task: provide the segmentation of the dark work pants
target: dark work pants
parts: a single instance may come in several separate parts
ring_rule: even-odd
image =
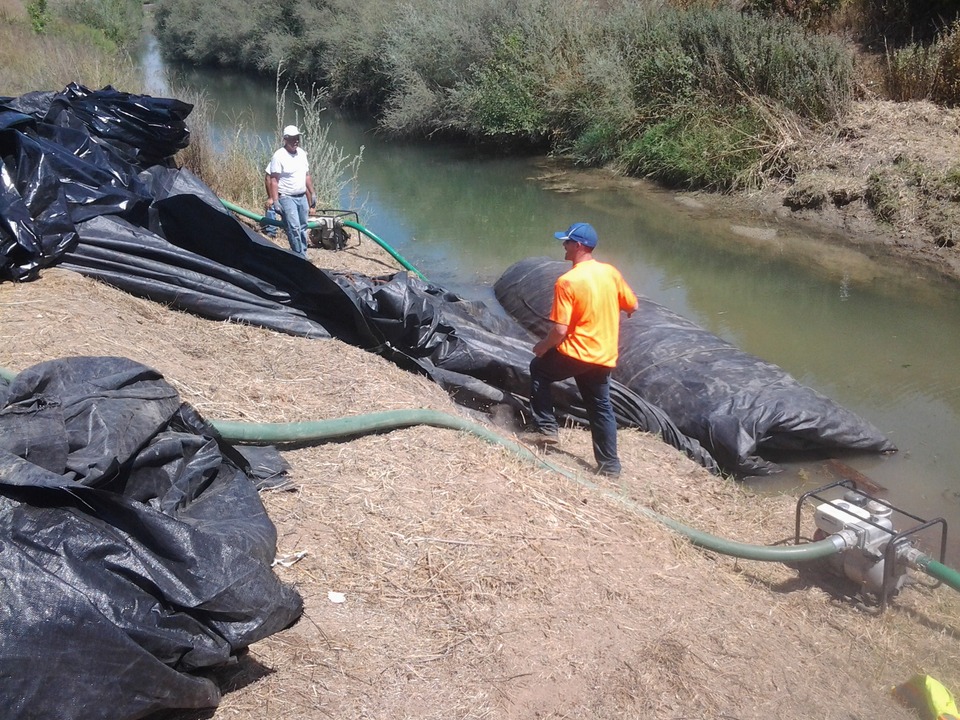
[[[535,423],[540,430],[556,432],[558,426],[551,391],[552,383],[573,377],[578,387],[587,411],[590,424],[595,458],[601,472],[619,472],[621,467],[617,452],[617,425],[610,397],[610,380],[611,368],[590,364],[562,354],[554,348],[540,357],[535,357],[530,365],[531,383],[531,407]]]

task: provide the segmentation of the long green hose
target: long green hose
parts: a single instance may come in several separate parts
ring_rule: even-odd
[[[500,445],[540,467],[554,471],[581,485],[608,497],[628,509],[656,520],[689,539],[693,544],[723,554],[753,560],[789,563],[816,560],[836,554],[841,548],[831,539],[796,546],[759,546],[726,540],[689,527],[638,504],[622,495],[600,487],[583,477],[543,460],[522,445],[507,439],[481,425],[444,412],[420,409],[390,411],[322,421],[290,423],[246,423],[223,421],[210,421],[227,441],[265,444],[322,442],[347,437],[418,425],[424,425],[453,429],[467,432],[489,442]]]
[[[790,563],[813,561],[834,555],[844,549],[843,542],[835,536],[816,542],[790,546],[762,546],[727,540],[687,526],[633,501],[623,495],[598,486],[590,480],[543,460],[524,446],[503,437],[484,426],[445,412],[423,409],[389,411],[327,420],[289,423],[250,423],[214,420],[210,422],[227,441],[253,444],[314,443],[420,425],[425,425],[463,431],[503,447],[539,467],[551,470],[618,503],[627,509],[657,521],[685,537],[694,545],[722,554],[749,560]],[[960,573],[919,552],[911,561],[916,567],[956,590],[960,590]],[[10,371],[0,367],[0,376],[10,382],[16,375]]]
[[[343,225],[354,229],[366,235],[386,251],[404,268],[412,272],[424,281],[429,282],[427,278],[414,266],[387,243],[360,224],[349,221],[343,221]],[[268,224],[283,228],[285,223],[278,220],[267,218],[221,198],[221,203],[230,210],[238,214],[261,223]],[[315,229],[321,227],[315,222],[309,221],[306,227]]]
[[[429,282],[421,272],[398,253],[388,244],[360,224],[345,220],[343,222],[344,226],[352,228],[366,235],[383,248],[406,269],[411,271],[426,282]]]

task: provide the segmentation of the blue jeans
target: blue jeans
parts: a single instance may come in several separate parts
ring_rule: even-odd
[[[558,428],[551,391],[552,383],[573,377],[579,389],[587,412],[590,424],[595,458],[600,472],[609,473],[620,473],[621,466],[617,451],[617,424],[610,397],[610,374],[613,369],[584,362],[562,354],[553,348],[541,357],[535,357],[530,364],[531,384],[531,405],[534,422],[541,431],[555,432]]]
[[[262,232],[269,237],[275,237],[278,228],[274,225],[266,223],[261,223]],[[264,214],[264,218],[268,220],[277,220],[278,218],[276,211],[275,211],[272,206],[267,208]]]
[[[307,246],[307,227],[309,206],[306,194],[298,196],[280,195],[278,200],[282,213],[289,244],[293,252],[305,258]]]

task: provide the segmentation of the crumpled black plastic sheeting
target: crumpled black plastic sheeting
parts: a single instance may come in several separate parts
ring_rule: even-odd
[[[141,180],[138,173],[154,165],[169,164],[170,157],[190,143],[185,119],[193,107],[178,100],[123,93],[108,86],[96,92],[74,83],[60,92],[34,92],[16,98],[0,97],[0,153],[5,169],[0,175],[0,279],[26,280],[35,278],[38,270],[53,263],[77,243],[76,223],[104,214],[117,215],[142,225],[153,196]]]
[[[494,308],[484,303],[467,301],[417,278],[401,273],[389,278],[373,279],[363,276],[343,277],[355,290],[368,318],[384,336],[386,347],[401,347],[437,382],[447,388],[459,403],[471,406],[488,406],[495,403],[518,403],[527,411],[530,385],[529,363],[533,358],[532,347],[536,339],[499,308]],[[659,435],[663,440],[715,474],[720,472],[718,464],[699,442],[681,432],[665,412],[621,384],[612,382],[611,398],[619,425],[633,427]],[[587,423],[587,413],[575,383],[569,380],[555,385],[553,393],[557,408],[562,415],[583,423]]]
[[[825,452],[839,450],[889,453],[897,449],[875,426],[810,388],[802,385],[780,367],[748,354],[648,298],[640,297],[639,311],[621,323],[620,360],[613,377],[665,411],[681,431],[703,444],[724,470],[743,476],[776,473],[778,466],[759,456],[765,451]],[[512,265],[495,284],[495,296],[512,316],[533,332],[544,333],[557,279],[570,265],[544,258],[530,258]]]
[[[244,462],[155,371],[123,358],[74,358],[47,362],[22,371],[6,389],[0,382],[0,689],[6,719],[131,720],[162,710],[207,708],[219,704],[219,689],[203,672],[230,662],[237,651],[292,624],[303,611],[298,593],[280,582],[270,567],[276,551],[276,532],[244,467]]]

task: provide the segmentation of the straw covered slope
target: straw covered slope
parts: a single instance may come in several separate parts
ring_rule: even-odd
[[[262,498],[279,530],[278,576],[297,587],[305,600],[305,615],[295,626],[255,645],[218,676],[226,692],[216,712],[184,716],[255,720],[289,718],[691,718],[917,718],[891,698],[890,687],[924,671],[955,689],[960,688],[960,606],[956,593],[917,586],[903,590],[883,616],[842,593],[842,587],[817,572],[724,557],[696,549],[663,526],[602,494],[521,460],[503,448],[455,431],[418,427],[284,452],[296,490],[265,493]],[[129,295],[64,270],[50,269],[36,283],[0,285],[0,366],[18,371],[45,359],[74,355],[123,355],[159,369],[207,418],[266,422],[320,419],[398,408],[427,408],[460,413],[436,384],[344,343],[290,337],[251,327],[202,320]],[[634,431],[620,432],[625,473],[618,483],[604,486],[694,527],[745,542],[772,544],[793,538],[793,499],[751,498],[729,480],[714,477],[656,438]],[[310,251],[314,263],[383,274],[386,262],[373,245],[353,242],[346,252]],[[550,459],[580,473],[592,466],[588,432],[568,427]]]

